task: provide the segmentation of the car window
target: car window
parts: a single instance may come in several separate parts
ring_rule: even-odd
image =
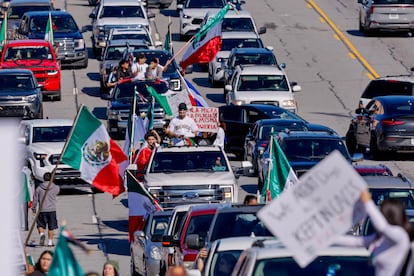
[[[412,102],[410,101],[401,101],[403,102],[395,103],[390,103],[386,106],[387,108],[387,113],[395,115],[412,115],[414,112],[414,107]]]
[[[222,39],[221,51],[230,51],[234,48],[263,48],[263,44],[261,40],[259,39],[236,39],[230,38],[232,39]]]
[[[154,216],[152,222],[150,230],[150,234],[152,235],[156,235],[161,236],[163,235],[168,225],[169,216]]]
[[[1,76],[0,77],[0,94],[10,94],[11,91],[22,91],[31,90],[35,89],[34,81],[32,77],[28,75],[3,75]]]
[[[380,205],[384,199],[389,198],[396,198],[402,201],[407,209],[414,209],[414,195],[412,190],[410,189],[370,189],[371,195],[373,200],[376,205]]]
[[[241,110],[240,108],[235,107],[231,107],[227,108],[227,107],[221,109],[220,116],[223,120],[228,121],[233,121],[240,122],[242,121]]]
[[[368,257],[346,256],[323,256],[317,258],[305,268],[300,268],[293,258],[283,258],[263,259],[258,261],[255,266],[253,276],[269,275],[290,275],[294,276],[309,275],[350,275],[357,276],[374,275],[374,271],[373,267],[368,260]]]
[[[255,30],[253,22],[251,18],[224,18],[222,22],[222,32],[238,31],[255,32]]]
[[[413,84],[409,82],[399,81],[376,80],[371,81],[363,93],[361,97],[369,99],[379,96],[396,95],[413,95]]]
[[[272,54],[245,54],[241,55],[235,55],[235,56],[232,60],[231,66],[234,67],[241,64],[246,64],[244,65],[253,64],[276,65],[277,63],[275,56]]]
[[[133,39],[142,40],[147,42],[150,43],[150,41],[147,35],[138,33],[126,33],[122,34],[116,34],[112,35],[111,40],[120,40]]]
[[[44,60],[44,59],[53,60],[53,57],[50,51],[50,48],[45,46],[18,46],[14,47],[11,47],[7,48],[5,55],[5,60]]]
[[[186,231],[184,240],[186,239],[188,235],[193,234],[197,234],[205,238],[207,235],[207,233],[214,215],[215,214],[208,214],[204,215],[199,215],[191,217]]]
[[[218,275],[219,276],[230,275],[233,270],[242,251],[238,250],[230,250],[232,251],[217,252],[213,256],[211,262],[210,269],[208,273],[208,275],[214,276]]]
[[[51,7],[49,6],[35,6],[32,5],[28,6],[10,6],[7,11],[7,15],[9,19],[18,19],[22,18],[23,14],[29,11],[46,11],[51,10]]]
[[[99,18],[118,17],[130,17],[145,18],[145,17],[142,10],[140,6],[103,6],[101,10],[99,17]]]
[[[225,6],[225,2],[222,0],[211,0],[207,1],[203,0],[187,0],[184,5],[185,8],[222,8]]]
[[[238,86],[237,90],[240,91],[289,91],[288,83],[285,75],[242,75],[239,82],[238,81]]]
[[[32,141],[33,143],[46,142],[65,142],[69,133],[71,126],[53,126],[49,127],[34,127],[33,130],[33,136]]]
[[[105,53],[104,60],[121,60],[123,56],[123,52],[128,48],[125,46],[109,46]]]
[[[186,212],[177,212],[177,213],[174,220],[172,228],[172,235],[176,238],[178,238],[177,234],[179,233],[180,229],[180,227],[186,214]]]

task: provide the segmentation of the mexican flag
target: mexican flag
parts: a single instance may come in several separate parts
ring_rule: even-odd
[[[135,175],[132,171],[126,170],[126,176],[128,191],[128,200],[129,218],[128,222],[129,236],[129,240],[133,242],[133,233],[137,230],[137,226],[140,224],[139,219],[146,218],[148,214],[156,210],[160,210],[162,209],[159,205],[157,199],[153,197],[149,191],[145,188],[141,182],[139,182]]]
[[[192,42],[183,56],[181,63],[181,67],[184,69],[190,65],[197,63],[207,63],[213,60],[221,47],[221,25],[222,21],[230,6],[230,4],[226,4],[226,6],[224,7],[200,29],[194,37]]]
[[[80,110],[73,126],[66,145],[62,154],[62,162],[80,171],[81,178],[101,190],[116,196],[124,191],[124,187],[122,179],[123,174],[128,164],[128,159],[118,144],[110,138],[105,126],[90,112],[86,106],[82,106]]]
[[[284,153],[280,147],[276,139],[271,136],[270,147],[270,155],[268,161],[268,170],[267,175],[263,188],[261,192],[262,196],[268,201],[270,201],[280,195],[282,191],[290,186],[295,184],[298,180],[296,175],[289,163]]]
[[[66,237],[62,233],[65,230],[61,230],[56,247],[54,253],[51,265],[47,274],[49,276],[80,276],[84,275],[83,269],[81,267],[68,244]]]
[[[49,41],[53,46],[54,44],[53,27],[53,23],[52,21],[51,14],[49,11],[49,15],[46,28],[44,40]]]
[[[3,46],[7,39],[7,12],[5,17],[4,15],[4,18],[1,25],[0,34],[0,47],[4,47]]]
[[[170,106],[168,101],[167,96],[159,94],[156,91],[152,86],[147,86],[147,90],[150,95],[156,100],[163,109],[166,114],[166,115],[171,116],[173,115],[173,113]]]

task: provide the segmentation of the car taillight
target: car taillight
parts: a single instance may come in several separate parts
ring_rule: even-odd
[[[266,148],[266,147],[268,143],[266,142],[262,142],[259,147]]]
[[[384,119],[386,120],[382,120],[381,123],[385,126],[389,126],[400,125],[405,124],[405,122],[400,120],[390,119]]]

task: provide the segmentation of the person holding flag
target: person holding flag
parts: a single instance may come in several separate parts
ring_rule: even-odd
[[[178,110],[179,114],[178,117],[173,118],[170,123],[166,131],[170,137],[178,139],[174,144],[178,146],[180,145],[184,145],[183,140],[185,138],[190,138],[195,137],[198,133],[198,127],[194,120],[187,116],[187,105],[184,103],[180,103],[178,106]]]
[[[136,158],[137,170],[137,174],[138,180],[142,181],[143,180],[144,172],[147,166],[153,151],[157,145],[158,144],[160,143],[160,138],[157,132],[153,129],[149,131],[148,131],[145,136],[146,145],[140,150],[139,151]]]

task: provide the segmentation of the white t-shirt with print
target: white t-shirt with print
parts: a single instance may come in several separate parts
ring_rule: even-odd
[[[176,118],[172,119],[168,127],[168,131],[172,131],[173,132],[177,135],[182,135],[186,137],[194,137],[194,133],[192,132],[198,131],[198,127],[193,119],[187,116],[182,119],[178,118],[180,117],[174,117]]]

